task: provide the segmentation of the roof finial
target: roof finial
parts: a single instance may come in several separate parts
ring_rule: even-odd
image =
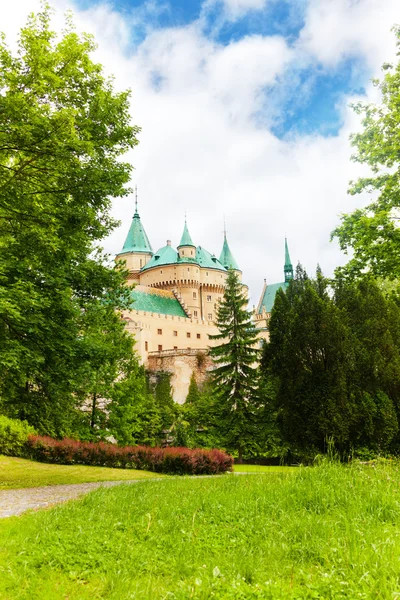
[[[226,233],[227,235],[226,227],[226,223],[225,214],[223,215],[224,227],[224,232],[223,230],[224,235],[224,239],[226,239]]]
[[[135,186],[135,214],[138,214],[138,198],[137,187],[137,183]]]

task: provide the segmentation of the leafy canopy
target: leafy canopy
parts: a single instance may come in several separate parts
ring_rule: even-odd
[[[371,176],[361,178],[351,183],[349,194],[367,193],[372,195],[372,201],[366,207],[342,216],[342,224],[334,230],[331,237],[337,237],[341,247],[346,253],[352,248],[353,256],[344,270],[347,275],[356,276],[368,270],[376,276],[391,279],[400,279],[400,156],[399,152],[400,140],[400,61],[396,65],[384,64],[383,68],[386,72],[382,81],[375,80],[374,84],[381,90],[382,100],[380,105],[359,103],[353,105],[355,112],[363,116],[362,122],[363,130],[359,133],[351,136],[351,142],[356,151],[352,158],[355,161],[369,166],[372,172]],[[395,32],[400,55],[400,28],[396,27]]]
[[[92,372],[96,358],[87,350],[86,333],[93,335],[95,314],[100,315],[96,333],[101,337],[104,326],[104,305],[117,309],[126,306],[123,273],[109,267],[98,246],[117,224],[110,216],[111,200],[128,194],[127,186],[132,167],[121,159],[122,155],[137,144],[138,129],[129,122],[129,92],[114,93],[111,79],[104,78],[101,66],[90,59],[95,46],[91,36],[76,34],[69,16],[62,36],[58,36],[50,29],[50,8],[45,4],[37,15],[32,14],[20,34],[17,53],[13,54],[2,36],[0,44],[0,402],[3,411],[28,419],[44,433],[65,434],[71,426],[77,391],[82,391],[82,371],[87,365]],[[111,329],[119,318],[112,309],[107,313]]]

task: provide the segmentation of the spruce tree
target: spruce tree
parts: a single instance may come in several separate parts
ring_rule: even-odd
[[[220,344],[210,349],[210,354],[216,366],[212,374],[214,395],[218,403],[219,421],[226,448],[237,453],[240,463],[245,452],[253,452],[256,445],[258,400],[257,395],[258,390],[257,363],[259,355],[257,333],[252,321],[250,312],[246,308],[248,300],[244,288],[235,272],[231,269],[228,274],[224,296],[218,305],[216,323],[219,330],[218,334],[209,336],[211,340],[220,340]]]

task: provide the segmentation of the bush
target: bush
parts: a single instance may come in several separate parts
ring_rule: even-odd
[[[11,419],[5,416],[0,415],[0,454],[12,456],[23,456],[25,452],[28,436],[36,433],[34,428],[28,425],[27,421],[21,421],[17,419]]]
[[[119,468],[133,468],[141,470],[148,470],[161,473],[185,475],[218,474],[232,470],[233,458],[229,455],[217,449],[212,450],[179,448],[155,448],[143,446],[133,446],[119,447],[115,445],[103,442],[82,442],[70,439],[56,440],[49,437],[29,435],[26,446],[29,456],[36,460],[59,464],[78,464]]]

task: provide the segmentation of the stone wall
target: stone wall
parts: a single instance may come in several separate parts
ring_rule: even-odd
[[[184,403],[188,393],[191,376],[194,373],[197,384],[201,385],[206,379],[213,366],[212,362],[207,349],[190,350],[169,350],[158,352],[149,352],[147,367],[150,374],[162,371],[171,373],[171,383],[174,401],[180,404]]]

